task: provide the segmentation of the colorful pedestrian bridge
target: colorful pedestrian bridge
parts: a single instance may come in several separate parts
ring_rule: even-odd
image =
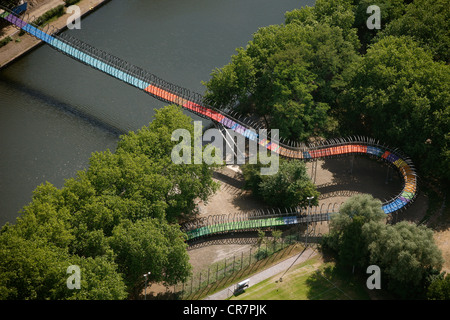
[[[233,232],[250,231],[261,229],[277,227],[282,227],[300,224],[321,222],[330,220],[330,215],[335,211],[323,212],[317,212],[318,207],[314,207],[315,211],[302,208],[286,209],[275,214],[271,213],[269,209],[266,213],[257,215],[253,214],[234,214],[210,216],[205,219],[198,219],[182,225],[182,230],[186,233],[187,241],[218,234],[228,234]]]
[[[213,121],[240,134],[266,148],[284,157],[306,161],[338,156],[360,154],[375,157],[383,160],[397,169],[403,179],[403,187],[400,193],[394,197],[383,202],[382,209],[387,215],[407,208],[414,200],[418,191],[417,186],[418,180],[413,162],[399,150],[391,148],[372,138],[360,137],[352,137],[331,139],[323,143],[300,146],[290,143],[275,142],[257,134],[254,123],[246,119],[242,119],[232,112],[227,112],[205,105],[202,95],[165,81],[150,73],[121,59],[111,55],[70,36],[65,33],[58,34],[49,27],[39,28],[25,18],[20,18],[9,9],[0,6],[0,17],[47,44],[54,49],[88,66],[103,72],[130,85],[139,89],[155,98],[168,103],[178,105],[202,117]],[[188,231],[188,237],[193,238],[219,232],[237,231],[252,228],[276,226],[303,223],[307,220],[292,214],[284,217],[253,219],[232,223],[227,222],[196,228]]]

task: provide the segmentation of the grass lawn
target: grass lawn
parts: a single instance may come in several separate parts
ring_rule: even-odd
[[[341,270],[336,266],[334,262],[323,262],[320,256],[311,259],[289,270],[284,275],[284,272],[248,288],[245,292],[237,296],[233,296],[230,300],[350,300],[365,300],[370,298],[364,286],[364,282],[354,276],[348,271]]]

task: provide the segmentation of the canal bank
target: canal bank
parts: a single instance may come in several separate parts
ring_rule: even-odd
[[[0,40],[7,37],[11,37],[12,41],[0,49],[0,69],[5,68],[22,56],[34,50],[44,43],[28,34],[25,34],[19,37],[19,30],[14,30],[14,32],[5,33]],[[97,10],[112,0],[82,0],[76,4],[80,9],[82,18]],[[31,9],[24,15],[39,17],[47,11],[64,4],[64,1],[60,0],[51,0],[45,5],[43,5],[35,9]],[[58,33],[65,31],[67,28],[67,20],[72,14],[66,13],[49,24],[56,29]]]
[[[7,222],[14,223],[20,212],[31,200],[33,191],[38,185],[48,182],[61,189],[66,179],[76,177],[77,172],[88,168],[92,153],[108,150],[115,151],[119,136],[109,128],[118,128],[121,132],[136,131],[151,121],[156,110],[167,105],[126,84],[78,62],[46,45],[41,45],[0,70],[0,226]],[[84,19],[80,30],[67,30],[63,32],[92,46],[121,58],[152,73],[165,80],[201,94],[205,89],[201,82],[209,79],[211,71],[228,63],[236,48],[246,45],[257,28],[284,22],[284,13],[304,5],[314,5],[314,0],[224,0],[134,0],[129,1],[112,1]],[[196,121],[196,116],[184,111]]]

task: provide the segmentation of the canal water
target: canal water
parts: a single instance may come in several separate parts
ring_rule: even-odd
[[[150,122],[155,110],[165,104],[132,87],[70,59],[46,46],[42,46],[0,71],[0,226],[7,222],[14,223],[22,207],[30,202],[33,190],[40,184],[47,181],[58,187],[62,186],[65,180],[87,167],[91,153],[97,151],[114,150],[120,133],[138,129]],[[258,28],[272,24],[283,24],[285,12],[306,5],[313,6],[313,0],[132,0],[123,1],[113,0],[81,21],[81,30],[66,31],[73,36],[145,69],[166,80],[203,94],[204,88],[200,81],[207,81],[213,69],[222,67],[229,62],[237,47],[244,47]]]

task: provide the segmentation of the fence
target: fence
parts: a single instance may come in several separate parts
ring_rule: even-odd
[[[268,266],[274,261],[282,259],[291,255],[294,251],[299,249],[299,244],[306,246],[321,239],[321,234],[316,232],[316,225],[320,222],[315,222],[310,224],[308,228],[304,225],[291,228],[282,238],[267,237],[258,245],[258,237],[249,238],[252,242],[245,240],[249,244],[253,244],[250,248],[214,264],[203,270],[193,275],[183,283],[178,284],[170,288],[178,299],[199,299],[229,285]],[[234,238],[239,243],[244,241]]]

